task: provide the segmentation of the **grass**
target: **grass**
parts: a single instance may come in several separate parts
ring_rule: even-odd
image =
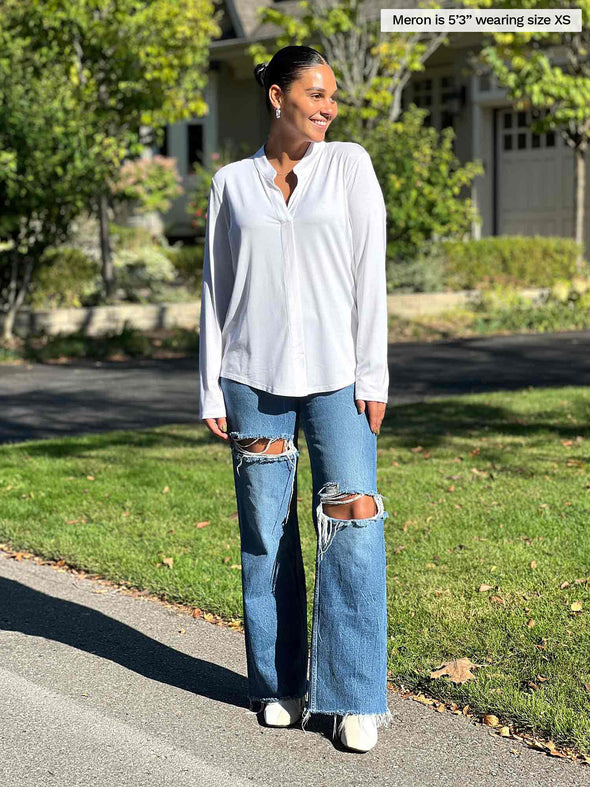
[[[589,754],[590,746],[590,482],[588,474],[590,397],[586,388],[566,388],[464,396],[389,408],[378,442],[378,479],[390,517],[385,520],[388,556],[389,666],[393,684],[498,717],[502,722]],[[199,424],[0,446],[0,536],[15,549],[28,550],[98,574],[231,619],[241,616],[240,546],[229,448]],[[316,540],[311,518],[311,472],[303,435],[300,440],[299,507],[308,592],[309,631]],[[464,656],[481,666],[473,670],[475,678],[460,685],[428,676],[444,662]]]

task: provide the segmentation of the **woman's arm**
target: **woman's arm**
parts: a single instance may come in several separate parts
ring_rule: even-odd
[[[222,356],[222,339],[221,334],[231,296],[234,281],[229,234],[229,224],[226,205],[221,198],[217,185],[213,179],[209,196],[204,253],[201,301],[199,348],[200,396],[200,420],[226,417],[226,411],[223,393],[219,384]]]
[[[348,183],[348,205],[353,239],[355,284],[358,321],[356,348],[357,365],[356,370],[355,400],[387,403],[389,382],[388,361],[388,326],[386,268],[386,209],[382,192],[369,155],[363,148],[363,152],[355,162]]]

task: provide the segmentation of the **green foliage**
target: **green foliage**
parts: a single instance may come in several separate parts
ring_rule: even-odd
[[[445,258],[440,245],[433,243],[426,243],[418,252],[416,257],[407,259],[395,259],[395,246],[388,245],[387,287],[389,292],[401,293],[406,292],[440,292],[446,289],[445,274]]]
[[[71,222],[82,211],[96,188],[97,178],[101,176],[103,156],[100,140],[95,139],[87,117],[77,103],[72,86],[57,65],[48,62],[40,71],[33,52],[19,39],[11,39],[5,30],[0,30],[0,203],[2,207],[0,215],[0,304],[7,310],[14,308],[18,299],[24,297],[31,271],[42,259],[45,249],[66,241]]]
[[[192,245],[188,245],[176,244],[168,250],[167,254],[175,269],[180,280],[193,292],[198,293],[201,289],[204,247],[200,241]]]
[[[210,154],[209,159],[205,165],[198,162],[193,162],[196,179],[196,185],[190,196],[187,211],[193,218],[191,223],[201,237],[205,234],[209,193],[211,188],[211,182],[215,172],[224,166],[245,156],[250,155],[244,144],[237,146],[233,141],[226,141],[219,150]]]
[[[25,4],[17,0],[3,0],[2,15],[5,29],[28,40],[37,53],[39,66],[48,61],[58,65],[76,89],[77,102],[91,114],[95,131],[116,145],[123,141],[126,146],[136,143],[141,126],[159,127],[168,122],[205,114],[207,110],[202,94],[206,84],[210,39],[221,35],[213,0],[118,0],[115,5],[98,0],[33,0]]]
[[[177,276],[175,268],[171,261],[171,253],[172,249],[165,238],[154,241],[149,230],[143,227],[128,227],[112,224],[110,225],[114,248],[113,259],[116,285],[123,293],[125,299],[133,302],[160,299],[168,286],[176,280]]]
[[[164,124],[207,113],[208,108],[202,96],[206,85],[210,39],[221,34],[213,0],[119,0],[114,4],[96,0],[4,0],[0,5],[0,203],[7,206],[0,217],[0,242],[13,241],[9,257],[0,257],[0,294],[13,310],[27,288],[31,270],[47,247],[66,240],[70,222],[88,206],[97,210],[100,196],[116,176],[124,159],[141,154],[147,129],[154,129],[155,141],[160,143]]]
[[[581,133],[580,143],[590,137],[588,125],[590,100],[590,74],[588,70],[588,53],[590,49],[590,0],[582,0],[574,5],[582,11],[582,32],[517,32],[488,34],[486,43],[479,55],[482,62],[490,66],[499,80],[508,90],[508,94],[518,108],[534,107],[547,109],[549,113],[537,115],[535,130],[539,133],[551,129],[563,129],[564,134],[571,135],[572,141]],[[519,0],[514,2],[502,3],[502,8],[512,8],[536,10],[548,7],[538,0]],[[497,7],[492,0],[463,0],[464,6],[482,8]],[[554,56],[556,47],[564,48],[567,56],[558,62]]]
[[[185,192],[181,185],[182,179],[178,171],[176,159],[157,155],[151,158],[139,158],[125,162],[119,171],[117,179],[110,183],[111,193],[117,200],[130,202],[138,213],[147,213],[153,211],[165,212],[169,210],[173,200]]]
[[[479,161],[461,164],[453,152],[454,129],[448,128],[439,133],[434,127],[421,125],[427,111],[411,105],[398,122],[381,121],[372,132],[356,139],[370,154],[382,188],[387,208],[389,273],[395,278],[391,266],[416,258],[427,244],[443,238],[464,238],[470,235],[472,223],[479,220],[471,199],[463,197],[462,193],[476,175],[484,172]]]
[[[473,301],[470,308],[476,313],[471,328],[480,333],[529,331],[542,332],[554,332],[562,330],[587,330],[590,326],[590,279],[576,277],[570,281],[561,280],[532,302],[509,288],[497,288],[491,291],[482,291]]]
[[[41,264],[33,270],[29,300],[32,307],[38,309],[68,307],[79,307],[85,304],[87,298],[92,296],[100,286],[100,265],[77,248],[65,247],[47,249],[41,259]]]
[[[576,261],[580,245],[568,238],[541,236],[528,237],[515,235],[483,238],[479,240],[455,241],[440,241],[445,260],[445,281],[447,286],[454,290],[488,288],[495,285],[549,287],[559,278],[570,278],[576,274]]]
[[[164,286],[174,281],[176,277],[176,272],[164,248],[153,244],[135,248],[121,249],[114,252],[113,257],[116,284],[118,288],[124,290],[126,300],[138,301],[148,293],[152,296],[158,296],[162,291]]]

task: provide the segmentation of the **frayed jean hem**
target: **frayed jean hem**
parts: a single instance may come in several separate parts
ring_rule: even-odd
[[[313,713],[321,715],[328,715],[334,717],[333,738],[336,734],[336,728],[338,717],[342,717],[337,731],[341,732],[344,721],[347,717],[352,715],[367,716],[374,717],[377,728],[386,728],[390,726],[393,717],[388,707],[384,713],[368,714],[359,714],[354,711],[324,711],[316,710],[312,711],[308,708],[306,708],[301,719],[302,730],[306,732],[305,726]]]

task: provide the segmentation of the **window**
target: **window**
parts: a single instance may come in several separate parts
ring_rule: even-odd
[[[505,151],[548,148],[556,147],[557,143],[555,132],[551,131],[541,134],[532,133],[530,126],[533,120],[547,115],[548,110],[519,111],[508,109],[502,111],[501,123],[502,131],[502,146]]]
[[[199,123],[188,123],[187,128],[188,174],[194,174],[194,163],[203,164],[203,149],[204,145],[203,132],[203,125]]]
[[[163,130],[164,131],[163,140],[159,148],[158,149],[158,153],[163,156],[168,156],[168,142],[169,144],[168,135],[168,126],[165,126]]]

